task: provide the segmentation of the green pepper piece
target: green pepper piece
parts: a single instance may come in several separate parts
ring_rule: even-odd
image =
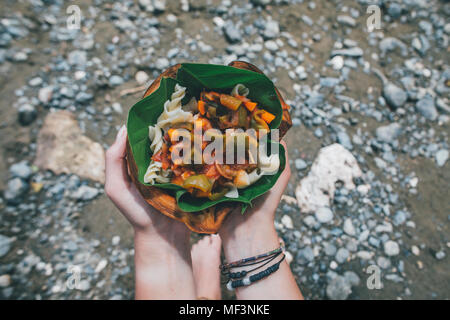
[[[220,199],[225,196],[225,195],[229,190],[226,188],[225,188],[220,191],[215,193],[212,193],[208,198],[213,201],[219,200]]]

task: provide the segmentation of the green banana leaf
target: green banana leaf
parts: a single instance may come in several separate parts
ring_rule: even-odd
[[[129,111],[127,123],[128,138],[135,161],[138,168],[138,179],[141,184],[151,186],[143,182],[145,173],[151,160],[150,141],[148,135],[148,126],[156,124],[158,116],[162,113],[164,103],[170,98],[177,83],[187,88],[186,96],[182,102],[186,103],[193,96],[198,97],[202,89],[213,90],[220,92],[229,93],[237,83],[241,83],[251,90],[248,97],[253,101],[258,102],[259,107],[268,111],[276,116],[270,125],[271,129],[278,128],[281,122],[282,114],[282,108],[277,96],[273,83],[265,75],[250,71],[227,66],[204,64],[192,64],[188,63],[181,65],[177,72],[176,79],[168,78],[162,78],[158,89],[135,104]],[[223,202],[238,202],[242,204],[242,212],[251,205],[251,201],[268,191],[274,185],[285,166],[285,150],[280,144],[280,170],[274,175],[268,175],[261,178],[254,184],[247,188],[239,190],[239,199],[224,198],[214,201],[208,199],[192,197],[186,190],[178,185],[169,183],[152,185],[165,189],[176,197],[178,206],[185,212],[196,212]]]

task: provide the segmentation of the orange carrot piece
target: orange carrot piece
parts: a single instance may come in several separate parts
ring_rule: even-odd
[[[261,117],[265,122],[269,124],[275,119],[275,115],[272,114],[264,110],[262,111],[264,111],[261,115]]]
[[[251,112],[254,110],[257,105],[257,103],[249,101],[245,101],[244,104],[247,109]]]
[[[203,115],[206,113],[206,109],[205,102],[201,100],[199,100],[198,103],[198,108],[199,112]]]

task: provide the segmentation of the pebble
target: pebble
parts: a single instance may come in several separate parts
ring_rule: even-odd
[[[385,253],[389,256],[395,256],[399,254],[400,253],[400,249],[398,244],[394,241],[390,240],[384,243],[384,249]]]
[[[416,110],[424,117],[429,120],[433,121],[437,119],[438,115],[438,113],[435,106],[434,99],[430,96],[428,95],[416,102]]]
[[[348,298],[352,291],[351,289],[351,285],[349,284],[348,280],[341,276],[336,276],[335,278],[331,280],[327,286],[326,291],[328,298],[332,300],[344,300]]]
[[[9,170],[10,172],[13,177],[18,177],[26,180],[29,179],[33,172],[32,168],[28,165],[27,161],[24,160],[22,161],[12,165]]]
[[[39,100],[42,104],[47,105],[50,101],[52,97],[53,93],[53,87],[51,86],[46,86],[48,87],[44,87],[39,90],[38,97]]]
[[[10,238],[0,234],[0,258],[4,256],[9,252],[11,248],[11,243],[14,241]]]
[[[12,204],[12,205],[20,203],[21,199],[21,198],[27,191],[29,187],[27,183],[20,178],[12,178],[14,179],[9,180],[7,186],[7,187],[4,193],[4,199],[5,199],[7,203]]]
[[[392,142],[398,138],[402,132],[402,128],[400,124],[395,122],[388,125],[379,127],[376,130],[376,136],[378,140],[383,142],[388,143]]]
[[[26,126],[32,123],[37,117],[37,113],[36,109],[33,105],[29,104],[24,104],[19,107],[18,114],[18,119],[20,124],[24,126]]]
[[[354,236],[356,235],[356,231],[353,224],[351,219],[350,218],[346,218],[344,221],[343,229],[346,234],[350,236]]]
[[[335,256],[335,258],[337,262],[342,264],[343,263],[348,259],[349,255],[350,254],[348,250],[344,248],[339,248]]]
[[[445,258],[445,256],[446,256],[444,251],[441,250],[441,251],[436,252],[435,257],[437,260],[441,260]]]
[[[114,86],[118,86],[124,83],[124,82],[123,78],[117,75],[114,75],[109,78],[109,84],[114,87]]]
[[[403,106],[407,100],[407,95],[405,91],[399,87],[390,82],[388,82],[383,88],[383,96],[390,107],[394,110],[403,107]]]
[[[333,213],[330,208],[326,207],[321,207],[316,210],[315,215],[316,219],[321,223],[328,223],[332,221],[333,217]]]
[[[70,194],[71,198],[78,200],[81,200],[86,201],[94,199],[99,193],[98,189],[90,187],[86,185],[81,185],[77,190]]]
[[[10,286],[11,282],[11,278],[10,275],[6,274],[2,274],[4,275],[0,275],[0,286],[1,288],[5,288],[9,286]]]
[[[304,160],[299,158],[295,160],[295,166],[297,170],[303,170],[307,168],[307,164]]]
[[[437,152],[436,151],[435,158],[436,162],[439,167],[440,167],[444,166],[449,157],[449,151],[446,149],[442,149]]]
[[[229,20],[229,21],[226,22],[224,26],[224,32],[227,40],[231,43],[236,43],[240,41],[242,37],[242,34],[240,30],[233,22]]]

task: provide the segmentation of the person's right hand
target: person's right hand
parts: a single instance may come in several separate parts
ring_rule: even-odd
[[[158,212],[145,201],[133,183],[128,173],[126,158],[127,129],[123,126],[118,133],[115,141],[106,152],[106,176],[105,191],[108,196],[137,232],[148,234],[156,232],[163,236],[166,236],[175,234],[180,235],[189,235],[189,230],[180,222],[173,220]]]

